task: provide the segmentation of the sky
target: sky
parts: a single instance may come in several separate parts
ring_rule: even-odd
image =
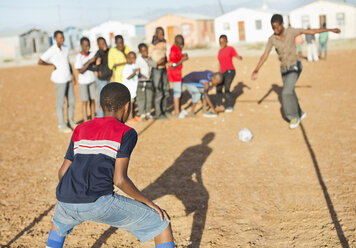
[[[0,35],[8,32],[25,31],[32,28],[41,28],[50,31],[57,29],[62,29],[69,26],[76,26],[84,28],[90,27],[108,20],[122,20],[136,18],[151,20],[167,13],[197,13],[213,17],[223,14],[218,4],[218,0],[181,0],[177,1],[169,0],[99,0],[24,0],[0,0]],[[225,13],[239,7],[256,8],[260,8],[265,4],[272,9],[280,11],[289,11],[300,6],[313,2],[313,0],[220,0]],[[356,5],[356,0],[346,0],[347,3]],[[333,0],[336,2],[345,2],[342,0]]]

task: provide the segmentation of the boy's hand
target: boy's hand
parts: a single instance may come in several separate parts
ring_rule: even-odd
[[[336,28],[337,29],[332,29],[332,32],[336,33],[340,33],[342,31],[340,29]]]
[[[238,56],[237,59],[242,60],[243,60],[243,57],[242,56]]]
[[[251,76],[251,79],[254,80],[256,80],[258,76],[258,71],[255,70],[255,72],[254,70]]]
[[[187,61],[189,58],[188,54],[186,53],[185,52],[182,56],[183,61]]]
[[[157,63],[157,65],[163,65],[165,63],[166,59],[165,57],[161,58]]]
[[[170,67],[174,66],[173,65],[172,62],[167,62],[167,64],[166,65]]]
[[[100,65],[102,61],[100,57],[99,56],[96,60],[96,66],[99,66]]]
[[[166,211],[162,209],[157,205],[152,202],[151,202],[147,205],[150,207],[156,211],[157,211],[160,216],[162,222],[165,218],[168,222],[170,222],[170,218]]]
[[[140,72],[140,68],[136,68],[135,73]]]

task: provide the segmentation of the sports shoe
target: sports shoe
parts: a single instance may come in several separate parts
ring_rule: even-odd
[[[207,112],[203,114],[204,117],[211,118],[216,118],[217,116],[218,115],[212,112]]]
[[[69,124],[72,129],[74,130],[74,129],[79,125],[74,122],[72,122]]]
[[[290,126],[289,124],[290,129],[295,129],[300,124],[300,120],[302,119],[298,118],[293,118],[290,122]]]
[[[145,117],[146,120],[150,120],[154,118],[153,117],[150,113],[147,113]]]
[[[72,131],[73,130],[68,127],[59,127],[59,129],[58,130],[63,133],[71,133]]]
[[[302,113],[302,114],[300,118],[300,120],[303,120],[306,116],[307,118],[307,113],[303,112]]]
[[[231,113],[235,110],[231,107],[227,107],[225,110],[226,113]]]

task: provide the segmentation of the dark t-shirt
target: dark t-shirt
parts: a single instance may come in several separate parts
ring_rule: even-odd
[[[94,120],[86,122],[78,126],[74,131],[66,154],[64,158],[73,162],[61,179],[57,187],[56,194],[58,200],[62,202],[71,203],[88,203],[93,202],[103,195],[112,194],[114,189],[113,184],[113,179],[114,175],[116,158],[129,158],[137,142],[137,134],[135,130],[123,124],[113,117],[105,117],[101,118],[95,118]]]
[[[206,70],[207,71],[202,71],[192,72],[186,75],[182,80],[183,83],[194,85],[198,87],[204,87],[203,81],[208,83],[209,84],[211,80],[211,76],[213,75],[213,72]]]
[[[108,64],[108,57],[109,49],[108,49],[105,51],[98,50],[96,54],[95,53],[95,57],[100,58],[101,58],[101,64],[97,67],[96,71],[101,72],[101,73],[100,77],[98,74],[98,78],[101,80],[110,81],[112,75],[112,71],[109,69]]]

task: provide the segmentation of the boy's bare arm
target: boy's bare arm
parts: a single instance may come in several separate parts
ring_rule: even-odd
[[[38,60],[38,65],[50,65],[55,66],[51,63],[48,63],[44,61],[41,59]]]
[[[115,169],[113,181],[114,185],[118,187],[125,193],[129,196],[136,200],[145,204],[150,207],[156,211],[160,214],[161,219],[162,221],[164,217],[168,222],[170,219],[166,212],[158,207],[158,206],[144,196],[142,194],[137,188],[128,176],[127,174],[129,162],[129,158],[117,158],[115,164]]]
[[[326,32],[331,31],[329,32],[339,33],[341,32],[340,29],[337,28],[333,29],[328,29],[323,28],[319,29],[304,29],[302,32],[302,34],[314,34]]]
[[[182,58],[179,62],[175,63],[169,62],[168,65],[171,66],[172,69],[176,69],[178,67],[183,64],[183,62],[187,61],[189,59],[188,54],[184,53],[186,54],[183,54]]]
[[[208,94],[209,87],[208,83],[204,82],[203,81],[204,87],[204,98],[211,109],[212,112],[216,114],[217,114],[217,113],[213,104],[212,103]]]
[[[71,161],[67,159],[65,159],[61,167],[58,172],[58,176],[59,180],[60,180],[68,169],[72,162],[73,161]]]
[[[135,70],[127,79],[129,80],[134,77],[137,73],[138,72],[141,70],[138,68],[136,69]]]
[[[262,56],[261,56],[259,61],[255,69],[252,74],[251,78],[252,80],[256,80],[257,78],[259,69],[261,68],[264,63],[268,58],[269,54],[271,50],[268,50],[266,49]]]
[[[80,73],[83,73],[88,70],[88,67],[93,63],[96,61],[96,57],[95,56],[92,58],[84,64],[82,68],[78,69],[79,74]]]

